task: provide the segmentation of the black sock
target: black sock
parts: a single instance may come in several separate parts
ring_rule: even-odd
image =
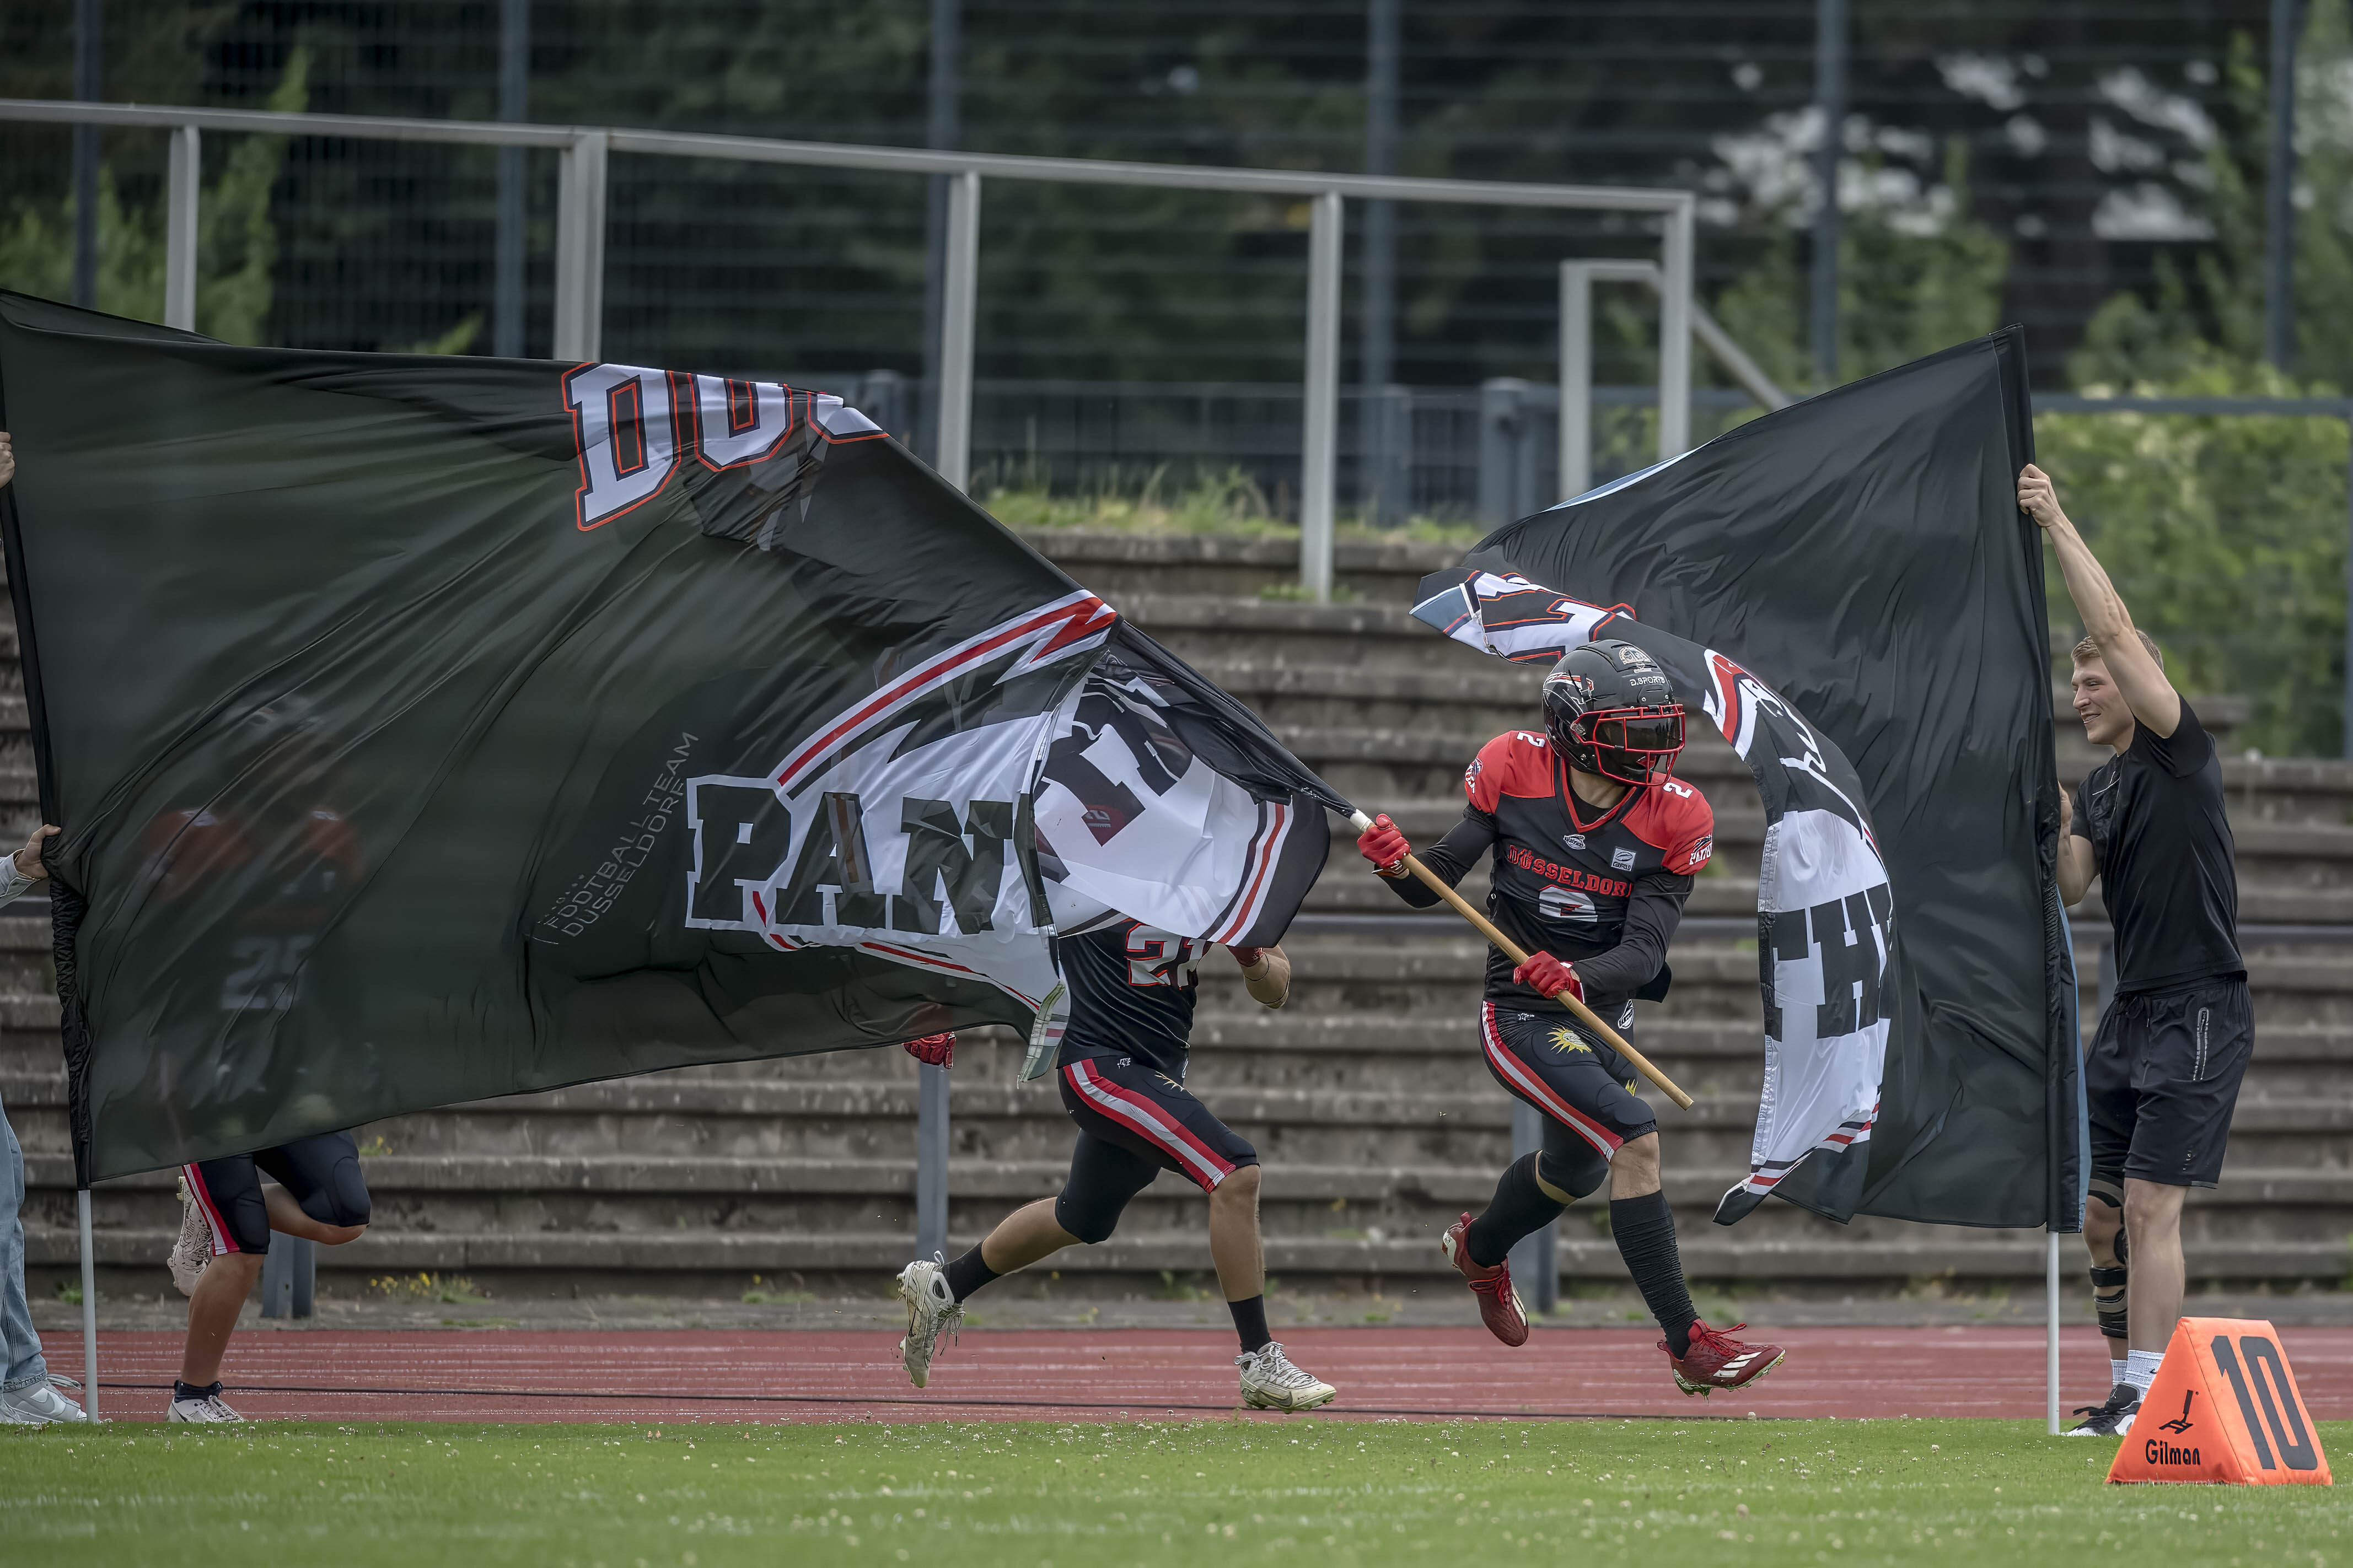
[[[964,1301],[975,1291],[1000,1276],[984,1261],[981,1245],[976,1244],[965,1254],[947,1263],[944,1273],[947,1284],[952,1294],[958,1302]]]
[[[1611,1201],[1610,1216],[1613,1237],[1633,1279],[1665,1335],[1671,1352],[1679,1359],[1688,1352],[1688,1333],[1698,1316],[1688,1292],[1681,1265],[1672,1213],[1662,1191],[1640,1197]]]
[[[216,1380],[208,1385],[194,1385],[175,1378],[174,1388],[174,1402],[185,1399],[201,1399],[219,1395],[223,1388],[222,1383]]]
[[[1251,1352],[1263,1349],[1271,1340],[1265,1311],[1265,1298],[1263,1294],[1245,1300],[1228,1302],[1243,1352]]]
[[[1503,1261],[1518,1240],[1537,1231],[1565,1212],[1566,1205],[1547,1196],[1536,1180],[1536,1166],[1540,1156],[1533,1152],[1514,1162],[1500,1177],[1490,1204],[1466,1231],[1466,1250],[1472,1264],[1488,1268]]]

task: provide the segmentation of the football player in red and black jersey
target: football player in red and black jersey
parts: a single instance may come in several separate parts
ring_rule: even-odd
[[[1442,1248],[1476,1293],[1484,1323],[1507,1345],[1524,1344],[1530,1331],[1505,1260],[1512,1246],[1609,1182],[1612,1237],[1659,1325],[1677,1384],[1688,1394],[1747,1385],[1778,1365],[1779,1347],[1746,1344],[1700,1321],[1683,1279],[1671,1212],[1662,1191],[1656,1119],[1635,1091],[1636,1069],[1554,999],[1566,991],[1623,1034],[1630,1028],[1634,999],[1662,1000],[1668,978],[1664,959],[1694,879],[1713,851],[1713,815],[1704,796],[1672,774],[1684,741],[1683,713],[1656,660],[1634,644],[1612,640],[1581,645],[1558,660],[1544,684],[1545,732],[1512,731],[1487,742],[1466,771],[1464,817],[1420,860],[1451,885],[1492,849],[1491,919],[1531,957],[1522,965],[1491,951],[1479,1028],[1485,1063],[1499,1084],[1546,1115],[1544,1149],[1508,1166],[1483,1214],[1464,1215],[1444,1234]],[[1403,870],[1408,840],[1385,815],[1359,838],[1359,849],[1408,903],[1426,908],[1438,897]]]
[[[1184,1085],[1200,965],[1214,944],[1155,929],[1107,911],[1065,933],[1058,944],[1062,974],[1070,989],[1070,1016],[1056,1064],[1063,1107],[1080,1130],[1062,1193],[1017,1210],[958,1259],[913,1261],[900,1274],[899,1286],[910,1316],[902,1358],[915,1386],[924,1386],[939,1334],[960,1324],[963,1303],[975,1289],[1071,1246],[1107,1241],[1126,1205],[1165,1170],[1196,1183],[1208,1196],[1209,1250],[1238,1331],[1240,1393],[1252,1407],[1303,1411],[1328,1403],[1335,1390],[1293,1365],[1267,1326],[1259,1216],[1260,1162],[1253,1146],[1208,1110]],[[1253,999],[1272,1009],[1289,999],[1290,963],[1279,947],[1229,949]]]

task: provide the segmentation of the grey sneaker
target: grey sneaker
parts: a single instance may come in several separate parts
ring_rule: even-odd
[[[908,1331],[901,1344],[903,1365],[913,1385],[919,1389],[927,1386],[929,1369],[942,1331],[954,1335],[960,1329],[963,1310],[949,1289],[945,1278],[944,1255],[935,1254],[934,1259],[913,1261],[898,1277],[898,1289],[908,1311]]]
[[[2084,1419],[2065,1433],[2067,1436],[2120,1437],[2128,1434],[2141,1402],[2139,1391],[2129,1383],[2116,1384],[2106,1400],[2101,1406],[2078,1407],[2074,1413]]]
[[[1327,1404],[1335,1397],[1336,1389],[1292,1364],[1281,1342],[1271,1342],[1258,1352],[1245,1352],[1236,1358],[1243,1400],[1250,1407],[1288,1411],[1305,1411]]]
[[[67,1424],[88,1422],[89,1417],[81,1406],[63,1397],[48,1381],[45,1380],[22,1389],[0,1392],[0,1418],[41,1425],[55,1423]]]

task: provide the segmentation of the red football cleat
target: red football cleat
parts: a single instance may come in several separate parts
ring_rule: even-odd
[[[1523,1304],[1512,1284],[1507,1260],[1483,1268],[1468,1257],[1466,1233],[1474,1217],[1466,1212],[1444,1233],[1440,1245],[1449,1261],[1463,1275],[1478,1300],[1482,1321],[1494,1336],[1507,1346],[1524,1346],[1529,1335],[1529,1322]]]
[[[1739,1389],[1761,1379],[1783,1361],[1787,1353],[1782,1347],[1765,1344],[1750,1345],[1731,1337],[1747,1326],[1744,1323],[1736,1323],[1730,1331],[1716,1331],[1697,1321],[1689,1331],[1687,1354],[1675,1359],[1666,1341],[1658,1342],[1661,1350],[1667,1352],[1676,1383],[1684,1394],[1705,1395],[1715,1389]]]

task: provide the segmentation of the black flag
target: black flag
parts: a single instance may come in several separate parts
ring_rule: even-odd
[[[2016,474],[2033,457],[2021,331],[2014,327],[1759,418],[1690,453],[1497,531],[1465,559],[1466,573],[1510,574],[1599,606],[1626,605],[1640,624],[1717,652],[1777,692],[1851,761],[1893,893],[1893,942],[1883,989],[1887,1037],[1880,1109],[1858,1188],[1850,1162],[1806,1160],[1774,1189],[1778,1195],[1841,1219],[1854,1212],[1940,1223],[2078,1229],[2084,1174],[2073,971],[2054,879],[2058,805],[2041,540],[2015,506]],[[1841,928],[1855,952],[1853,921],[1815,922]]]
[[[246,1150],[421,1108],[663,1068],[892,1043],[944,1028],[1001,1022],[1050,1044],[1061,1016],[1051,939],[1056,900],[1109,906],[1184,933],[1247,945],[1277,940],[1325,857],[1327,790],[1255,721],[837,399],[770,383],[633,367],[248,350],[0,294],[0,424],[16,437],[20,474],[0,500],[47,815],[67,829],[51,854],[75,1141],[83,1181]]]

